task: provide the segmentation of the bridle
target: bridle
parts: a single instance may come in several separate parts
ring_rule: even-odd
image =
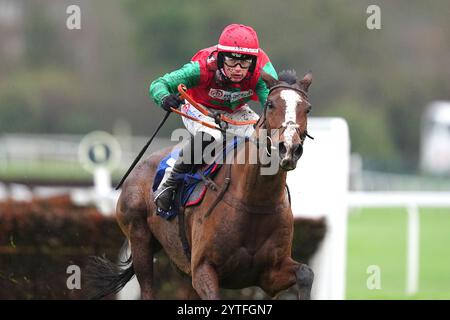
[[[228,205],[238,210],[250,213],[269,214],[280,212],[286,208],[286,203],[281,203],[268,206],[264,205],[258,206],[252,206],[248,205],[240,199],[236,198],[232,194],[227,192],[231,179],[231,164],[227,165],[224,183],[220,191],[219,188],[214,182],[210,181],[207,185],[212,190],[217,193],[217,197],[211,206],[207,211],[204,217],[208,217],[219,202],[222,200]],[[306,137],[313,139],[305,130],[305,132],[302,139],[298,125],[292,121],[285,123],[285,122],[279,127],[277,129],[283,128],[283,132],[289,127],[295,127],[296,131],[300,138],[302,143]],[[263,114],[254,125],[254,128],[267,128],[267,120],[266,115],[268,104],[268,99],[264,105]],[[270,88],[268,96],[276,89],[283,88],[296,91],[302,94],[308,103],[306,92],[298,88],[285,84],[280,84]],[[255,143],[259,149],[260,143],[259,138],[253,139],[246,137],[244,141],[251,141]],[[266,144],[265,146],[266,152],[270,155],[270,151],[273,147],[268,148]],[[272,141],[272,134],[266,138]],[[288,198],[290,199],[289,190],[288,191]],[[289,207],[290,205],[290,200],[289,201]]]
[[[302,145],[306,138],[315,139],[310,135],[308,133],[306,129],[303,135],[300,132],[299,125],[291,121],[287,121],[289,122],[284,122],[277,128],[271,130],[281,130],[280,135],[284,133],[285,130],[289,127],[293,127],[300,139]],[[309,104],[308,100],[308,96],[306,92],[299,88],[286,84],[279,84],[274,86],[269,89],[268,98],[274,90],[282,88],[285,89],[292,90],[296,91],[306,98],[307,103]],[[267,99],[264,105],[263,114],[264,115],[259,118],[257,123],[255,123],[254,128],[261,128],[268,129],[267,122],[267,108],[269,107],[270,103],[269,99]],[[266,137],[272,144],[272,139],[273,133]],[[258,127],[258,126],[262,120],[262,124]]]

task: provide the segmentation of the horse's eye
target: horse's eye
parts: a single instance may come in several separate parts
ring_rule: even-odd
[[[309,106],[307,109],[307,114],[309,114],[311,112],[312,106]]]
[[[271,109],[273,106],[271,101],[269,100],[267,100],[266,103],[266,107],[269,109]]]

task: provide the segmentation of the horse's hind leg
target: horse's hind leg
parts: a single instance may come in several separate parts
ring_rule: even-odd
[[[141,299],[155,299],[153,288],[153,259],[155,252],[155,247],[152,242],[155,241],[145,221],[143,222],[132,222],[130,230],[130,241],[133,264],[135,273],[141,288]]]
[[[141,289],[141,299],[154,299],[153,280],[153,258],[155,253],[161,248],[159,243],[153,236],[147,224],[147,209],[144,199],[140,195],[139,189],[133,188],[129,188],[120,196],[117,213],[117,217],[122,229],[129,239],[133,266],[135,273]]]

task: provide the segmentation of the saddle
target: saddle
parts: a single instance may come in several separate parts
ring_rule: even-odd
[[[198,205],[202,202],[208,188],[213,184],[213,179],[222,167],[222,164],[218,163],[219,155],[213,163],[197,168],[197,171],[192,173],[182,174],[175,175],[175,179],[179,182],[174,202],[170,211],[164,211],[158,208],[157,214],[166,220],[170,220],[178,215],[182,207],[188,207]],[[169,172],[179,155],[179,149],[174,149],[170,154],[161,160],[157,169],[152,190],[156,191],[161,183],[163,182],[164,178]],[[229,142],[223,150],[223,157],[236,148],[241,143],[245,141],[243,138],[234,137],[231,142]]]

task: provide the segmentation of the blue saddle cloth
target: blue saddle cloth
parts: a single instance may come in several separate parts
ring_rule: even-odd
[[[181,206],[190,207],[188,206],[198,205],[202,200],[206,192],[207,188],[203,181],[204,177],[213,178],[220,169],[222,165],[215,161],[211,164],[200,168],[199,171],[194,173],[180,174],[175,175],[175,179],[180,183],[174,203],[170,211],[164,211],[158,208],[157,214],[166,219],[169,220],[175,217],[178,213]],[[167,169],[172,167],[178,158],[180,149],[176,148],[171,153],[161,160],[157,169],[152,189],[155,192],[158,188],[165,175]],[[234,137],[232,141],[228,143],[223,152],[226,155],[232,150],[245,140],[242,138]],[[219,155],[216,159],[220,157]]]

